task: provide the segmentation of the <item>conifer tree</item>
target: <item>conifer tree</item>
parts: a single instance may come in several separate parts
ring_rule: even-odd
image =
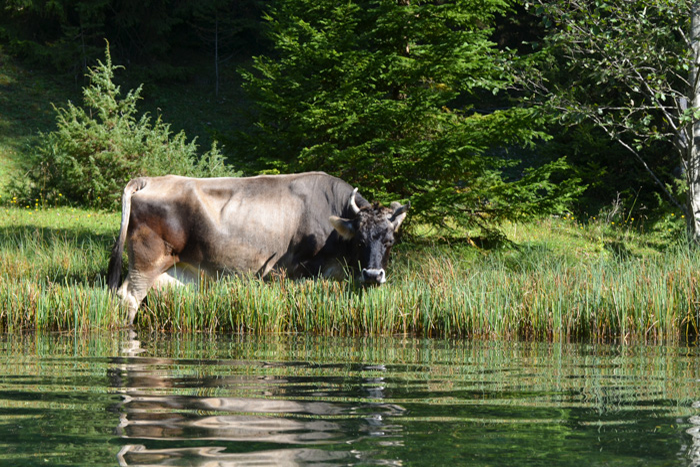
[[[501,0],[466,1],[360,0],[341,2],[326,0],[281,0],[274,2],[266,18],[274,53],[256,58],[252,69],[244,72],[245,87],[254,104],[254,130],[240,147],[239,159],[247,158],[255,170],[285,172],[322,169],[361,187],[371,197],[379,199],[411,198],[414,216],[438,225],[492,225],[503,219],[561,210],[576,192],[573,181],[552,182],[552,174],[566,168],[563,159],[527,169],[518,160],[518,149],[547,136],[539,130],[541,123],[530,110],[510,105],[502,96],[513,82],[512,53],[499,49],[489,40],[495,18],[508,11],[510,2]]]

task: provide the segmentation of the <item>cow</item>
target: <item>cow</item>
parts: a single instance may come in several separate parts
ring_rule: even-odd
[[[173,175],[136,178],[127,183],[123,193],[120,231],[112,250],[108,268],[108,286],[118,294],[128,309],[127,325],[132,326],[139,307],[150,288],[182,283],[201,274],[215,278],[227,275],[252,273],[264,278],[273,270],[284,271],[289,278],[320,276],[341,279],[349,272],[364,285],[380,285],[386,281],[385,269],[395,235],[407,214],[410,204],[391,203],[391,208],[370,203],[345,181],[322,172],[237,178],[191,178]],[[127,243],[128,273],[120,288],[123,250]]]

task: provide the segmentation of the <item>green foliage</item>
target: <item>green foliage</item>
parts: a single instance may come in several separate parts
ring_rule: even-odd
[[[130,64],[130,72],[143,76],[170,80],[194,72],[191,60],[183,59],[183,54],[210,55],[210,44],[201,44],[197,37],[212,18],[220,25],[218,29],[220,53],[252,49],[258,38],[259,19],[262,0],[210,0],[203,2],[184,2],[175,0],[0,0],[0,42],[8,53],[32,63],[62,73],[69,73],[78,81],[101,55],[105,38],[113,44],[115,57]]]
[[[113,81],[115,67],[107,48],[105,64],[101,62],[89,72],[90,84],[83,91],[84,109],[69,102],[66,108],[56,108],[58,130],[47,134],[34,159],[30,162],[31,196],[51,200],[60,195],[68,199],[88,206],[108,208],[117,206],[124,186],[132,178],[139,176],[153,176],[171,173],[194,176],[214,176],[233,175],[231,168],[225,165],[223,157],[215,145],[200,159],[195,141],[187,142],[184,132],[173,135],[169,126],[158,118],[154,123],[146,113],[138,118],[136,105],[140,97],[141,87],[130,91],[122,99],[119,87]]]
[[[99,55],[105,35],[106,18],[110,10],[110,0],[79,1],[67,0],[0,0],[0,37],[7,43],[10,53],[36,63],[41,63],[62,71],[70,72],[77,76],[86,69],[86,63]]]
[[[616,191],[638,190],[640,177],[631,178],[632,162],[646,178],[656,184],[656,190],[677,206],[679,191],[668,187],[674,178],[672,174],[684,156],[692,136],[692,116],[688,96],[693,84],[689,82],[691,61],[688,34],[690,23],[690,2],[686,0],[630,1],[621,2],[572,0],[552,1],[537,0],[529,3],[533,11],[539,15],[548,33],[540,55],[543,60],[537,64],[539,77],[530,82],[548,111],[559,123],[577,129],[584,125],[588,134],[600,134],[617,143],[622,151],[609,147],[597,158],[592,153],[602,148],[599,142],[587,146],[588,152],[575,162],[585,167],[587,157],[596,166],[601,166],[617,178],[612,188]],[[625,179],[634,185],[624,185]]]
[[[386,201],[396,198],[411,198],[414,216],[436,225],[492,225],[504,219],[560,210],[578,193],[573,181],[560,178],[566,162],[558,160],[527,171],[518,162],[519,149],[547,136],[539,130],[543,122],[532,111],[503,104],[504,93],[513,81],[510,52],[498,50],[489,40],[494,18],[507,12],[512,3],[502,0],[437,2],[370,0],[337,3],[329,0],[276,1],[267,18],[275,55],[256,57],[252,71],[244,71],[245,87],[255,104],[254,130],[247,135],[247,145],[241,145],[237,158],[248,161],[251,170],[285,172],[321,169],[361,186],[365,194]]]

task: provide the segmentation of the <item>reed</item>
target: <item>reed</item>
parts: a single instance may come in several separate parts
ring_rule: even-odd
[[[671,341],[696,337],[700,323],[698,287],[700,252],[683,245],[670,245],[651,251],[621,255],[597,246],[601,241],[601,226],[572,226],[561,220],[551,220],[537,231],[550,233],[546,240],[520,241],[519,246],[485,252],[463,244],[450,246],[430,239],[401,244],[395,251],[387,286],[365,289],[350,281],[305,280],[292,281],[278,275],[263,281],[255,277],[234,277],[219,281],[202,280],[201,285],[151,292],[138,315],[137,327],[160,332],[310,333],[328,335],[371,335],[414,334],[426,336],[517,338],[560,341],[585,339],[601,341],[617,338],[648,341]],[[104,272],[119,216],[81,211],[71,217],[60,210],[35,211],[31,216],[25,211],[5,209],[13,218],[0,223],[0,332],[39,330],[80,332],[91,329],[116,329],[124,322],[125,313],[104,285]],[[625,232],[630,245],[637,241]],[[519,226],[520,232],[535,226]],[[649,244],[648,238],[636,243]]]

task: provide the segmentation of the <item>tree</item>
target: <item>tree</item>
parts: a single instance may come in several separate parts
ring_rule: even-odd
[[[669,202],[679,208],[686,216],[691,237],[700,242],[700,154],[696,142],[700,134],[700,89],[697,69],[700,58],[700,4],[689,0],[609,1],[588,2],[583,0],[549,1],[539,0],[531,5],[542,18],[549,31],[543,54],[548,57],[547,71],[529,82],[530,88],[540,96],[550,111],[554,112],[567,124],[576,125],[583,121],[590,121],[623,147],[649,174]],[[675,154],[684,174],[679,187],[668,175],[660,174],[652,168],[654,161],[649,160],[649,155],[665,152]],[[686,195],[685,203],[678,201],[678,195]],[[661,146],[663,151],[652,151]]]
[[[411,199],[414,215],[436,225],[493,225],[503,219],[561,210],[577,191],[572,180],[553,181],[552,176],[567,165],[559,159],[528,170],[518,161],[518,149],[547,136],[537,129],[541,122],[532,110],[514,106],[504,100],[505,92],[514,80],[510,65],[513,55],[497,49],[489,39],[495,17],[506,13],[511,3],[505,0],[457,1],[364,0],[341,2],[326,0],[280,0],[274,3],[266,17],[274,54],[256,57],[252,69],[243,73],[245,87],[254,104],[253,129],[235,157],[247,160],[252,171],[281,171],[324,170],[361,186],[370,196],[386,200],[398,197]]]
[[[105,22],[109,9],[109,0],[82,1],[62,0],[51,1],[45,0],[0,0],[0,38],[6,42],[11,53],[38,62],[50,65],[62,71],[69,71],[77,75],[85,73],[88,65],[100,53],[105,35]]]
[[[9,53],[53,68],[61,73],[70,72],[80,79],[101,55],[105,38],[111,42],[115,56],[150,76],[170,79],[183,76],[190,63],[181,58],[190,56],[187,52],[201,47],[189,24],[202,20],[201,13],[212,10],[236,21],[224,21],[219,35],[253,35],[253,24],[259,21],[256,0],[210,0],[203,2],[186,2],[171,0],[0,0],[0,41]]]

